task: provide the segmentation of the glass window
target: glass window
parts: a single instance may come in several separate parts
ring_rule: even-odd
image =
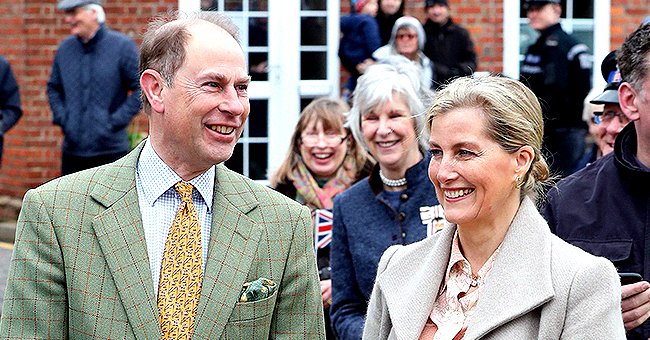
[[[301,17],[301,45],[306,46],[322,45],[326,45],[327,31],[326,17]]]
[[[301,10],[326,10],[326,4],[327,0],[302,0],[301,3]]]
[[[326,79],[327,74],[327,59],[326,52],[301,52],[301,80],[309,80]]]

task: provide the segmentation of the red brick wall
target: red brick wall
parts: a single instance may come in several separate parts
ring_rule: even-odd
[[[60,128],[53,126],[45,89],[49,77],[54,54],[60,41],[70,33],[63,21],[62,11],[56,10],[56,0],[0,0],[0,53],[8,58],[16,75],[20,88],[23,116],[17,125],[6,135],[2,168],[0,168],[0,217],[13,217],[25,191],[60,175],[60,149],[62,138]],[[104,0],[108,26],[131,36],[139,43],[141,34],[149,18],[153,15],[175,9],[178,1],[172,0]],[[146,118],[138,117],[140,129],[146,130]]]
[[[635,30],[640,24],[644,18],[650,15],[650,0],[611,0],[611,22],[610,27],[611,37],[610,41],[612,49],[619,48],[622,44],[627,36]]]

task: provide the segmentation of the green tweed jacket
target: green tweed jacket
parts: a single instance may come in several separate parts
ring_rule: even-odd
[[[26,193],[17,226],[15,248],[11,263],[0,325],[0,339],[68,338],[77,339],[156,339],[161,337],[156,301],[136,188],[135,169],[142,145],[125,157],[113,163],[54,180]],[[216,172],[211,238],[193,339],[324,339],[323,314],[313,246],[313,235],[309,211],[281,195],[219,165]],[[258,301],[238,303],[243,282],[268,277],[279,285],[273,296]]]

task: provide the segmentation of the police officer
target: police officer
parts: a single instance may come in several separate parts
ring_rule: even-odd
[[[545,122],[544,148],[551,165],[551,170],[557,175],[566,176],[575,171],[585,150],[586,125],[582,119],[583,100],[591,88],[590,76],[592,65],[592,58],[586,45],[582,44],[562,30],[560,23],[561,9],[560,0],[526,0],[524,4],[530,27],[538,31],[540,35],[537,41],[528,48],[521,70],[521,78],[539,98],[542,105]]]

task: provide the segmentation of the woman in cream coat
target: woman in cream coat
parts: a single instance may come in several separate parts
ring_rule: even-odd
[[[492,76],[479,78],[459,78],[437,94],[427,115],[432,159],[428,170],[449,225],[432,237],[411,245],[390,247],[382,256],[368,310],[363,339],[625,339],[620,307],[620,285],[614,266],[605,259],[592,256],[552,235],[546,223],[537,210],[533,201],[540,184],[548,178],[548,168],[540,153],[543,131],[540,105],[533,93],[517,81]]]

